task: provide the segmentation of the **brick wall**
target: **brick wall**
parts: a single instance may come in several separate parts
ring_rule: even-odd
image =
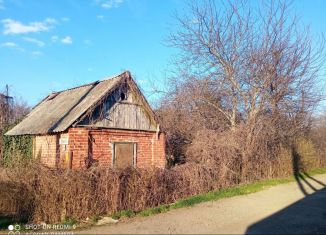
[[[166,163],[165,154],[165,137],[163,133],[157,136],[155,132],[121,130],[113,130],[109,129],[101,130],[89,130],[82,128],[71,128],[69,131],[69,144],[70,149],[73,153],[73,168],[85,167],[85,160],[89,154],[94,160],[98,161],[98,165],[112,167],[112,148],[114,142],[132,142],[137,144],[136,167],[144,167],[148,168],[154,166],[164,168]]]
[[[34,138],[33,145],[33,154],[35,158],[39,158],[42,163],[50,167],[56,167],[57,162],[59,157],[58,143],[59,137],[58,135],[43,135],[41,136],[35,136]]]
[[[85,161],[88,155],[89,145],[88,140],[89,132],[87,129],[83,128],[70,128],[68,132],[69,136],[69,146],[70,152],[72,156],[72,168],[81,168],[85,167]]]
[[[158,136],[155,132],[154,145],[154,161],[156,166],[162,168],[166,166],[166,152],[165,146],[166,142],[165,135],[164,133],[159,133]]]
[[[69,157],[72,156],[72,168],[84,168],[86,165],[86,161],[89,155],[102,166],[112,167],[112,160],[113,142],[131,142],[137,144],[136,163],[136,167],[149,168],[154,166],[157,167],[164,168],[166,163],[165,152],[165,137],[162,132],[158,135],[154,132],[104,129],[102,130],[88,130],[85,128],[70,128],[68,132],[55,135],[34,136],[34,157],[40,157],[42,163],[51,167],[58,167],[67,168],[69,165]],[[63,137],[69,137],[69,145],[59,145],[59,139]]]

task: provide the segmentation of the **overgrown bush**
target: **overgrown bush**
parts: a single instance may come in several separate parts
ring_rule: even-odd
[[[12,164],[17,164],[17,162],[23,163],[26,162],[30,161],[32,158],[32,150],[33,152],[32,146],[33,144],[32,137],[28,135],[18,136],[6,136],[5,133],[18,123],[16,123],[6,127],[3,131],[0,131],[1,138],[0,139],[0,156],[1,162],[0,160],[0,165],[7,167],[14,165]]]
[[[203,129],[197,132],[189,145],[188,144],[186,154],[188,162],[203,163],[214,163],[220,166],[220,171],[224,172],[223,177],[230,180],[230,176],[235,181],[240,183],[251,182],[256,180],[281,176],[292,174],[293,165],[292,154],[291,150],[292,146],[297,149],[299,154],[305,157],[307,168],[311,168],[319,165],[319,162],[313,162],[318,158],[311,141],[304,138],[297,140],[288,141],[282,136],[282,132],[277,130],[268,119],[264,119],[259,125],[255,124],[255,128],[251,128],[250,125],[243,125],[232,131],[217,132],[216,130]]]
[[[221,139],[213,136],[204,151],[197,150],[198,156],[203,156],[199,163],[192,162],[177,166],[170,169],[138,169],[130,168],[123,170],[96,168],[77,170],[51,169],[33,162],[28,165],[16,167],[7,170],[7,181],[3,183],[5,177],[0,177],[1,190],[7,194],[1,194],[0,201],[15,199],[11,202],[16,204],[18,218],[27,218],[31,221],[38,222],[60,222],[67,218],[82,219],[93,216],[108,215],[121,210],[140,211],[144,209],[174,202],[179,199],[213,190],[230,187],[243,182],[252,182],[259,179],[292,175],[294,167],[291,148],[280,148],[280,157],[267,160],[263,162],[256,163],[254,157],[248,161],[246,175],[243,175],[242,165],[237,163],[242,157],[240,152],[241,146],[237,146],[228,135]],[[314,161],[319,157],[311,155],[316,151],[310,141],[300,139],[294,147],[298,157],[305,170],[322,166],[319,161]],[[196,157],[195,150],[192,154]],[[13,190],[12,185],[16,185]]]
[[[31,191],[25,189],[24,184],[20,182],[6,181],[0,180],[0,189],[1,187],[0,196],[0,216],[7,216],[17,221],[26,222],[31,218],[33,210],[33,195]]]
[[[320,160],[320,164],[325,165],[326,165],[326,111],[323,111],[325,112],[314,120],[312,129],[309,135],[312,142],[315,147]]]
[[[51,169],[35,163],[25,167],[14,168],[8,171],[9,182],[22,186],[21,191],[26,193],[13,192],[12,196],[7,194],[7,198],[14,198],[16,203],[24,202],[23,207],[28,206],[28,210],[31,214],[29,220],[37,222],[57,222],[62,221],[66,218],[72,218],[79,219],[97,215],[109,214],[121,210],[128,210],[139,211],[151,207],[157,206],[161,204],[172,203],[178,199],[231,185],[229,181],[223,181],[219,179],[219,171],[216,166],[212,166],[193,164],[187,164],[176,167],[170,170],[156,169],[147,170],[130,168],[122,171],[111,169],[92,168],[87,170],[75,170],[71,171],[56,169]],[[5,191],[11,186],[3,184],[1,189]],[[5,200],[3,196],[0,200]]]

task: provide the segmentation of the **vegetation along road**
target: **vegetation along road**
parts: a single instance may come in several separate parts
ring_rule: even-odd
[[[305,178],[301,177],[295,182],[275,186],[259,192],[252,194],[240,196],[209,202],[202,203],[190,208],[184,208],[170,211],[165,213],[147,217],[137,217],[120,222],[116,224],[93,227],[88,230],[78,231],[81,233],[93,234],[110,233],[135,234],[133,233],[145,234],[198,233],[219,233],[228,234],[232,233],[241,234],[245,233],[249,234],[254,233],[258,234],[263,233],[285,233],[326,234],[326,187],[326,174],[321,175],[309,176]]]

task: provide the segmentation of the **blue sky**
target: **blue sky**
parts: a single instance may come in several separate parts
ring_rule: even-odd
[[[17,97],[22,97],[30,105],[34,105],[43,97],[53,91],[57,91],[90,82],[102,79],[108,76],[117,74],[125,70],[130,70],[136,78],[141,87],[148,91],[150,86],[148,80],[153,79],[160,80],[164,75],[165,69],[169,66],[169,60],[176,51],[164,45],[164,39],[173,28],[174,22],[172,15],[175,11],[182,12],[186,1],[180,0],[25,0],[0,0],[0,91],[7,83],[13,95]],[[311,29],[314,34],[326,33],[326,1],[320,0],[296,0],[293,5],[301,17],[302,22],[311,25]]]

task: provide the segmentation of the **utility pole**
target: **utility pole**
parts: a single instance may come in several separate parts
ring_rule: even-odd
[[[8,122],[11,122],[13,119],[12,115],[13,109],[12,110],[13,106],[13,97],[9,95],[9,87],[7,83],[6,85],[6,98],[7,96],[6,100],[8,109]]]
[[[11,119],[12,103],[13,99],[14,98],[9,95],[9,87],[7,84],[5,87],[5,93],[3,94],[0,93],[0,128],[2,128],[9,123],[10,123]]]
[[[6,98],[6,103],[9,107],[9,87],[7,83],[6,85],[6,93],[5,100]]]

